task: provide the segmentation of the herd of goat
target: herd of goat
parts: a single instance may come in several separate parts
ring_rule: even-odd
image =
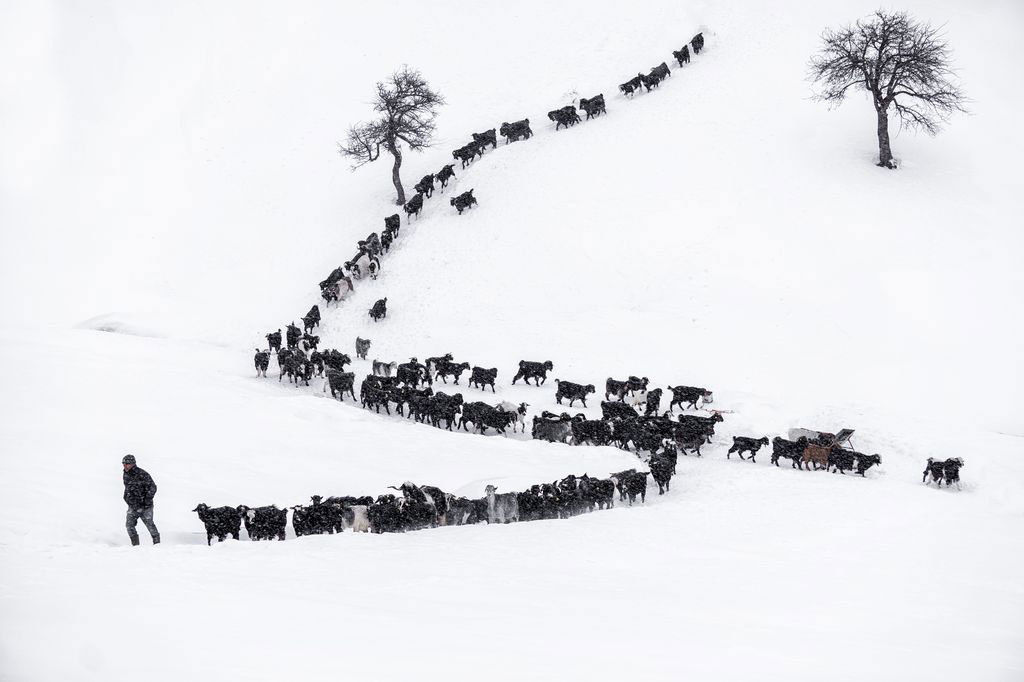
[[[498,493],[495,485],[486,485],[483,498],[472,499],[447,493],[434,486],[420,486],[407,481],[398,487],[388,486],[402,494],[358,497],[312,495],[311,504],[291,506],[294,536],[341,533],[345,530],[376,533],[403,532],[449,525],[458,526],[485,522],[489,524],[564,518],[614,507],[616,495],[630,506],[639,498],[644,503],[650,475],[662,494],[668,491],[676,470],[677,449],[667,442],[662,449],[648,458],[648,472],[629,469],[611,474],[605,479],[572,475],[549,483],[535,484],[525,491]],[[262,506],[210,507],[202,502],[194,510],[206,529],[208,546],[214,537],[223,542],[228,536],[238,541],[243,523],[250,540],[286,540],[289,507]],[[928,458],[922,481],[960,487],[959,470],[965,464],[960,457],[939,461]],[[752,457],[768,439],[736,438],[728,453],[748,451]]]
[[[472,499],[447,493],[436,487],[405,482],[399,487],[388,486],[402,495],[387,494],[376,497],[331,496],[325,499],[319,495],[311,496],[311,504],[291,506],[292,526],[295,536],[341,533],[345,530],[376,533],[401,532],[430,528],[481,523],[506,523],[546,519],[559,519],[614,506],[616,495],[631,506],[637,497],[645,501],[648,474],[653,475],[660,489],[667,490],[675,460],[653,459],[650,472],[638,472],[632,469],[612,474],[606,479],[572,475],[552,482],[534,485],[522,492],[497,492],[497,486],[487,484],[483,498]],[[228,536],[238,541],[243,523],[250,540],[286,539],[289,508],[273,505],[260,507],[236,506],[210,507],[203,502],[194,509],[205,527],[209,546],[214,537],[223,542]]]
[[[400,416],[439,428],[487,433],[491,428],[501,434],[527,430],[527,403],[467,401],[461,392],[434,390],[439,382],[454,389],[468,371],[467,387],[496,392],[498,368],[487,368],[456,361],[451,353],[420,361],[415,357],[404,363],[372,361],[372,371],[362,379],[356,395],[356,373],[345,369],[352,357],[335,349],[317,350],[318,338],[289,324],[286,348],[281,348],[279,331],[267,335],[280,369],[279,382],[286,376],[297,386],[323,376],[323,391],[344,402],[347,396],[363,408]],[[615,446],[653,456],[670,449],[701,457],[701,448],[711,442],[717,424],[724,420],[723,411],[711,410],[710,415],[686,413],[687,407],[696,410],[712,403],[713,393],[705,388],[681,385],[653,389],[647,377],[629,376],[625,381],[609,377],[605,382],[600,419],[590,419],[584,414],[541,412],[530,420],[530,434],[533,439],[573,445]],[[780,459],[789,459],[793,467],[863,474],[881,461],[879,455],[868,455],[833,446],[828,435],[809,434],[792,439],[737,436],[727,453],[755,462],[760,448],[772,445],[771,463],[778,466]],[[596,386],[555,379],[555,403],[571,408],[578,402],[586,409],[588,396],[597,392]],[[554,362],[521,360],[512,381],[544,386]],[[255,360],[258,375],[266,376],[271,352],[257,350]],[[372,341],[356,337],[356,356],[366,361]],[[665,397],[668,409],[662,409]]]
[[[421,529],[482,523],[506,523],[547,519],[560,519],[614,507],[615,497],[631,506],[636,500],[645,501],[649,475],[653,478],[661,494],[669,490],[676,469],[677,450],[668,443],[648,460],[648,472],[629,469],[611,474],[605,479],[572,475],[549,483],[535,484],[525,491],[498,493],[495,485],[486,485],[484,497],[472,499],[447,493],[437,487],[406,482],[398,487],[388,486],[402,495],[385,494],[377,497],[332,496],[325,499],[319,495],[312,495],[311,504],[291,506],[292,528],[296,537],[340,533],[344,531],[382,533],[414,531]],[[194,509],[205,527],[208,545],[214,537],[223,542],[228,536],[240,540],[240,528],[244,525],[251,541],[286,539],[289,508],[272,505],[260,507],[236,506],[210,507],[203,502]],[[959,470],[964,464],[959,457],[939,462],[929,457],[923,479],[926,483],[929,476],[938,484],[959,485]],[[751,439],[736,438],[730,452],[756,452],[761,444]]]
[[[439,526],[559,518],[613,506],[616,489],[621,500],[644,500],[650,475],[663,493],[668,490],[679,452],[701,456],[700,448],[709,443],[724,414],[713,409],[708,417],[684,411],[712,401],[712,392],[700,387],[669,386],[668,410],[662,410],[663,389],[648,387],[648,378],[631,376],[625,380],[607,379],[601,419],[544,411],[531,419],[532,438],[575,445],[612,445],[647,453],[648,471],[626,470],[602,479],[574,475],[521,492],[497,493],[495,486],[487,486],[485,497],[473,500],[450,495],[433,486],[401,485],[401,496],[311,498],[312,504],[292,507],[292,524],[296,536],[344,531],[392,532]],[[266,377],[272,353],[276,355],[280,379],[309,386],[313,377],[324,377],[323,390],[344,401],[346,394],[366,408],[398,415],[440,428],[506,433],[508,429],[526,431],[527,403],[465,401],[463,394],[434,391],[435,381],[457,385],[467,371],[469,386],[494,392],[498,370],[455,361],[451,354],[403,363],[372,361],[372,372],[361,381],[357,398],[354,372],[345,372],[351,356],[334,349],[319,350],[320,337],[313,334],[322,319],[317,304],[302,318],[302,329],[292,323],[266,335],[268,349],[255,351],[256,375]],[[830,433],[786,439],[736,436],[726,454],[753,461],[761,448],[771,445],[771,464],[787,458],[794,468],[858,473],[862,476],[882,459],[836,446],[829,439]],[[376,279],[381,269],[380,257],[388,253],[402,226],[398,213],[384,219],[384,230],[358,242],[356,255],[319,283],[324,303],[337,302],[354,289],[354,280]],[[252,540],[285,538],[288,510],[270,507],[210,507],[201,503],[195,510],[206,527],[208,539],[238,538],[243,522]],[[489,146],[497,148],[497,132],[509,143],[533,136],[528,118],[472,135],[472,141],[451,153],[464,169]],[[408,220],[419,214],[439,183],[442,191],[455,175],[453,163],[415,183],[416,194],[403,206]],[[547,113],[556,130],[582,122],[579,110],[589,119],[607,112],[602,94]],[[664,62],[618,86],[626,97],[655,88],[672,73]],[[923,478],[959,487],[960,458],[934,462],[930,457]],[[555,379],[557,404],[585,404],[597,387]],[[554,363],[522,360],[513,380],[543,386]],[[681,67],[703,48],[703,34],[699,34],[673,56]],[[477,204],[472,188],[449,201],[459,213]],[[387,298],[381,298],[367,312],[375,322],[387,316]],[[356,337],[356,357],[366,361],[371,341]]]
[[[356,254],[320,283],[321,295],[325,303],[337,302],[354,289],[354,281],[368,277],[375,280],[381,269],[380,257],[388,253],[402,226],[398,213],[385,217],[383,230],[380,234],[373,232],[364,240],[358,241]],[[464,169],[478,157],[482,157],[488,147],[497,149],[499,133],[507,144],[532,137],[533,132],[528,118],[519,121],[502,123],[500,127],[471,135],[472,140],[452,152],[452,157]],[[431,198],[438,184],[442,193],[455,174],[454,164],[446,164],[439,171],[427,175],[414,185],[415,194],[402,206],[408,221],[414,216],[419,217],[424,205],[424,200]],[[583,121],[578,112],[582,111],[588,120],[607,112],[603,93],[589,98],[581,98],[576,105],[570,105],[548,112],[548,117],[555,125],[555,130],[570,127]],[[672,72],[664,61],[646,74],[641,73],[619,86],[620,93],[629,97],[644,90],[648,92],[659,85]],[[680,67],[689,62],[691,47],[694,54],[699,54],[704,44],[703,34],[699,33],[679,50],[672,53]],[[460,214],[478,204],[472,188],[450,199],[450,204]],[[384,315],[375,315],[371,310],[371,317],[376,320]]]

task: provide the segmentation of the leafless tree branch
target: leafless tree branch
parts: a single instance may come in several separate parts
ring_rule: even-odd
[[[955,75],[950,65],[951,51],[939,29],[917,21],[904,12],[880,10],[850,26],[823,31],[821,50],[810,59],[808,77],[817,87],[813,98],[834,107],[842,103],[851,90],[865,89],[870,93],[879,121],[880,165],[892,166],[888,137],[888,112],[891,105],[903,127],[920,129],[931,135],[936,134],[955,112],[967,112],[967,97],[954,81]]]
[[[339,153],[351,159],[353,170],[378,159],[382,148],[394,157],[392,178],[396,188],[398,203],[404,203],[404,193],[399,174],[402,158],[402,144],[412,150],[421,150],[429,147],[436,127],[436,119],[439,107],[445,104],[443,96],[433,90],[418,71],[402,66],[385,82],[377,82],[372,111],[380,115],[372,121],[361,123],[350,128],[345,142],[338,145]]]

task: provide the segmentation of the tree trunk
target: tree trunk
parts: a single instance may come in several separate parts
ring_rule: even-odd
[[[879,148],[879,166],[894,169],[896,166],[893,160],[890,144],[888,125],[888,117],[886,108],[877,107],[877,132]]]
[[[400,205],[404,205],[406,201],[404,190],[400,177],[400,169],[402,161],[402,157],[400,149],[395,145],[390,145],[388,149],[394,158],[394,162],[392,172],[392,178],[397,194],[396,204]]]

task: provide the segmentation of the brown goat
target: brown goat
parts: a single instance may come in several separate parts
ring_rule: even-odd
[[[815,470],[822,468],[828,469],[828,457],[831,447],[812,444],[808,444],[803,452],[802,463],[807,465],[808,470],[813,463]]]

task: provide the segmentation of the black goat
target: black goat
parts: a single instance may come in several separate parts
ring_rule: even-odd
[[[670,403],[670,411],[674,411],[674,406],[679,405],[681,409],[685,409],[685,403],[697,410],[697,402],[702,400],[705,403],[712,402],[713,395],[711,391],[699,387],[679,386],[675,387],[669,386],[669,390],[674,394]]]
[[[490,392],[495,393],[495,380],[498,379],[498,368],[491,368],[488,370],[481,367],[474,367],[472,372],[469,376],[469,385],[483,390],[485,387],[490,386]]]
[[[282,342],[282,337],[281,330],[279,329],[275,332],[270,333],[265,336],[267,340],[269,349],[275,352],[280,351]]]
[[[691,41],[691,44],[693,48],[694,54],[699,54],[704,45],[704,38],[702,32],[694,36]]]
[[[642,85],[642,77],[639,75],[620,85],[619,86],[619,90],[625,95],[630,95],[639,90]]]
[[[771,458],[771,463],[778,466],[778,459],[783,458],[790,459],[792,463],[792,468],[802,468],[801,462],[803,454],[808,442],[806,437],[801,436],[797,441],[789,441],[777,436],[772,440],[773,452]]]
[[[412,215],[418,216],[422,209],[423,205],[423,196],[421,193],[417,193],[403,206],[404,210],[407,214],[407,222],[409,221]]]
[[[293,323],[290,323],[286,328],[286,344],[287,348],[292,349],[296,348],[304,333]]]
[[[414,185],[416,192],[424,195],[428,198],[430,198],[434,190],[434,182],[435,176],[432,174],[428,174],[422,178],[419,182]]]
[[[521,378],[528,384],[530,378],[534,379],[537,386],[543,384],[546,380],[547,371],[554,369],[551,361],[538,362],[526,361],[521,360],[519,363],[519,370],[512,380],[513,386],[516,381]]]
[[[317,376],[322,376],[325,368],[322,354],[317,351],[313,351],[309,357],[309,361],[313,368]]]
[[[492,389],[492,393],[495,392],[495,384],[497,373],[497,368],[492,368],[488,369],[476,366],[472,368],[471,376],[469,380],[469,385],[474,386],[482,390],[489,384]]]
[[[394,495],[380,495],[375,502],[368,506],[367,512],[371,533],[399,532],[402,530],[402,512]]]
[[[738,436],[733,438],[733,444],[727,452],[727,460],[733,452],[737,453],[741,459],[744,459],[743,452],[750,452],[750,461],[756,462],[755,457],[760,447],[769,445],[769,441],[768,437],[756,438]]]
[[[680,68],[686,63],[690,62],[689,50],[688,46],[684,45],[681,50],[673,51],[673,56],[677,61]]]
[[[211,508],[203,502],[191,511],[197,512],[205,527],[209,547],[213,537],[217,537],[220,542],[224,541],[229,534],[236,541],[240,538],[241,518],[237,509],[226,506]]]
[[[354,380],[355,376],[354,372],[342,372],[331,369],[326,370],[327,380],[324,386],[324,392],[329,387],[332,398],[337,398],[343,401],[345,393],[349,393],[354,401],[356,398],[354,391]]]
[[[311,333],[315,327],[319,325],[321,318],[319,309],[317,305],[313,305],[307,314],[302,318],[304,330],[305,333]]]
[[[656,388],[647,392],[646,397],[645,416],[657,416],[660,412],[660,404],[663,392],[661,388]]]
[[[653,454],[648,463],[651,475],[659,487],[659,496],[670,489],[670,482],[675,470],[675,463],[670,456],[661,454]]]
[[[606,107],[603,93],[591,98],[581,98],[579,102],[579,109],[585,111],[587,120],[602,113],[606,113]]]
[[[236,509],[244,524],[251,541],[270,540],[276,538],[281,541],[285,541],[287,521],[287,509],[279,509],[274,505],[253,508],[245,505],[240,505]]]
[[[269,365],[270,357],[270,350],[264,351],[255,348],[254,364],[258,377],[262,375],[265,379]]]
[[[630,506],[634,503],[637,496],[640,496],[642,504],[645,502],[647,483],[647,477],[650,472],[637,472],[633,470],[626,471],[611,475],[611,479],[615,481],[616,485],[620,492],[620,499],[625,498]]]
[[[483,149],[488,144],[492,145],[492,149],[496,149],[497,143],[496,129],[491,129],[480,133],[472,133],[473,140]]]
[[[458,149],[452,151],[453,158],[460,160],[463,170],[478,155],[482,157],[483,153],[483,147],[474,141],[469,143]]]
[[[454,377],[453,383],[457,385],[461,376],[462,372],[470,369],[469,362],[457,363],[441,358],[434,364],[435,378],[440,378],[445,383],[447,383],[447,377]]]
[[[548,112],[548,117],[551,121],[556,123],[556,132],[560,126],[567,128],[581,121],[575,107],[571,105],[570,105]]]
[[[341,371],[343,370],[346,364],[351,364],[351,360],[349,356],[334,349],[328,349],[323,352],[322,356],[324,365],[329,368]]]
[[[531,434],[534,439],[552,442],[566,443],[572,436],[572,420],[568,414],[554,415],[545,411],[540,416],[534,415]]]
[[[588,443],[599,446],[608,445],[612,439],[612,432],[611,425],[608,421],[602,420],[587,420],[584,415],[580,414],[573,420],[571,425],[574,444],[579,445],[584,443]]]
[[[927,479],[930,473],[932,481],[936,483],[938,487],[942,486],[943,480],[949,488],[955,483],[958,489],[961,489],[959,471],[964,465],[962,458],[957,457],[939,461],[929,457],[923,475],[922,482],[928,483]]]
[[[649,381],[647,377],[639,377],[631,376],[625,381],[619,381],[609,377],[606,381],[606,394],[605,399],[608,400],[611,395],[615,395],[621,403],[627,393],[635,393],[639,391],[645,391]]]
[[[450,431],[453,425],[458,417],[464,401],[463,397],[460,393],[450,396],[442,392],[438,392],[437,394],[431,397],[429,405],[429,417],[432,424],[435,428],[440,428],[442,420],[445,423],[445,428]]]
[[[533,134],[529,124],[529,118],[511,123],[504,122],[500,128],[500,133],[506,140],[506,144],[523,139],[529,139]]]
[[[882,463],[879,454],[865,455],[857,453],[857,461],[856,463],[857,473],[864,477],[865,477],[865,472],[873,466]]]
[[[661,84],[660,81],[656,76],[650,75],[638,74],[637,77],[641,82],[647,92]]]
[[[560,406],[563,398],[568,398],[570,401],[569,405],[571,408],[576,400],[580,400],[584,407],[586,407],[586,395],[596,392],[596,387],[591,384],[585,386],[571,382],[556,379],[555,382],[557,386],[556,395],[556,401]]]
[[[456,208],[460,216],[464,209],[465,210],[478,203],[473,194],[473,189],[471,189],[451,199],[450,204]]]
[[[605,420],[638,418],[639,415],[634,408],[629,405],[622,402],[602,401],[601,404],[602,415]]]
[[[388,395],[386,391],[378,385],[371,381],[373,377],[367,376],[361,384],[360,397],[361,406],[365,409],[374,408],[378,415],[382,407],[389,416],[390,414],[390,408]]]
[[[293,505],[292,525],[296,536],[342,533],[344,526],[344,510],[342,505],[332,502],[323,502],[321,495],[313,495],[311,499],[312,505]]]
[[[377,300],[369,311],[369,316],[376,322],[383,318],[386,318],[387,314],[386,303],[387,305],[387,297]]]
[[[410,362],[406,363],[402,363],[398,365],[396,374],[397,382],[408,386],[415,387],[427,379],[426,372],[426,368],[415,359],[417,358],[411,358]]]
[[[436,173],[436,179],[440,182],[442,190],[446,188],[448,181],[455,176],[454,167],[451,163],[442,167],[442,169]]]

